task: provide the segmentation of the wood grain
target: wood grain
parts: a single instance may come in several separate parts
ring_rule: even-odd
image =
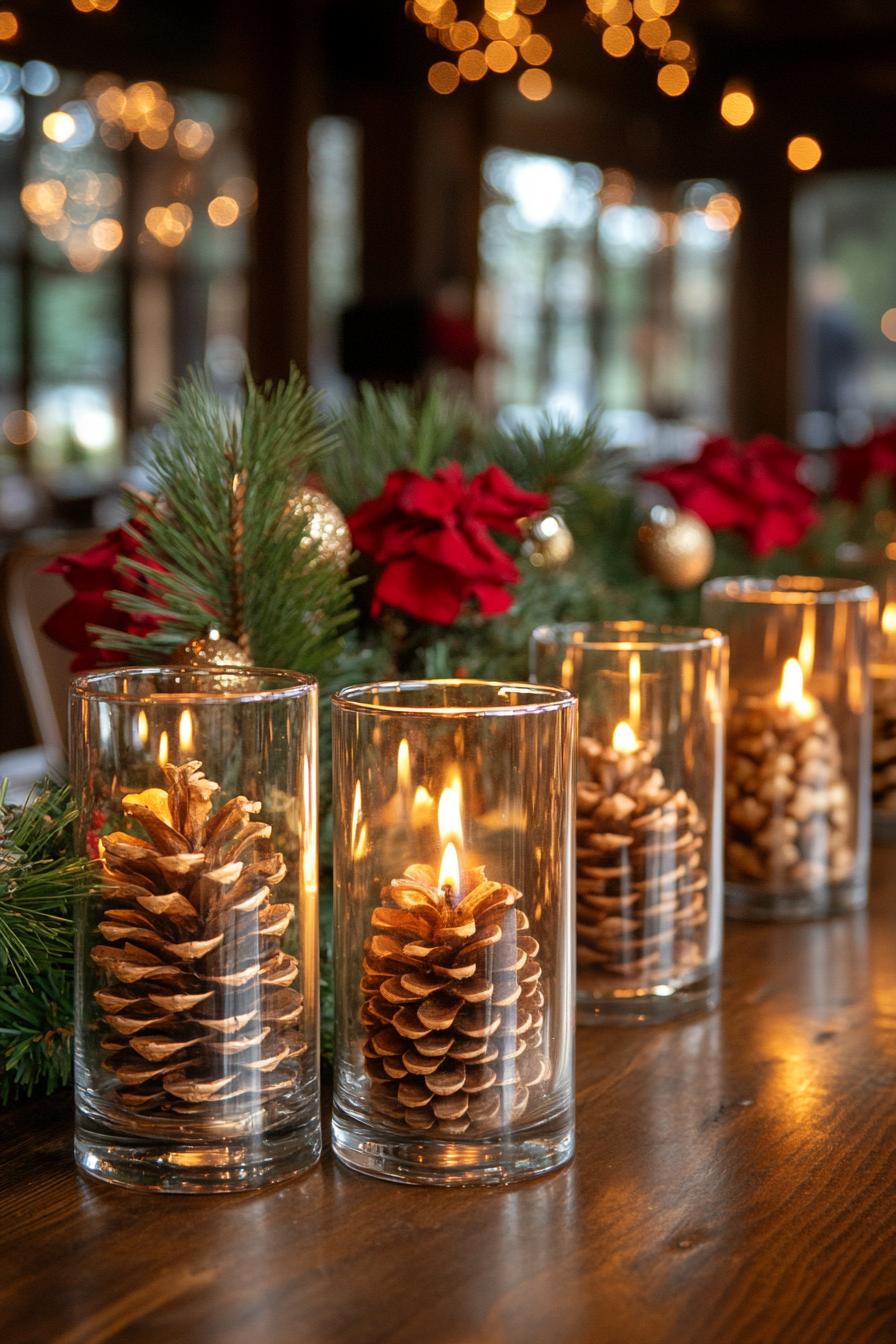
[[[568,1170],[531,1184],[476,1192],[407,1189],[351,1175],[326,1157],[305,1179],[254,1196],[174,1198],[118,1191],[76,1176],[71,1159],[70,1097],[24,1106],[0,1118],[0,1249],[0,1337],[8,1344],[100,1344],[116,1340],[294,1344],[641,1344],[891,1344],[896,1331],[896,849],[875,854],[871,911],[829,922],[794,926],[728,925],[723,1006],[717,1014],[652,1029],[580,1029],[578,1040],[578,1155]]]

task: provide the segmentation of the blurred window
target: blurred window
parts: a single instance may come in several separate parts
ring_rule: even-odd
[[[674,449],[674,426],[681,423],[719,430],[727,424],[727,350],[733,238],[741,210],[735,195],[722,181],[690,182],[664,193],[637,183],[627,171],[495,148],[484,160],[484,198],[480,235],[481,280],[478,302],[480,331],[491,356],[479,371],[480,389],[494,404],[520,412],[545,406],[579,419],[600,405],[621,439],[650,453]]]
[[[797,402],[799,438],[809,447],[826,448],[838,442],[860,438],[874,425],[896,417],[896,174],[868,173],[819,177],[802,184],[794,206],[793,230],[799,345]]]
[[[357,123],[346,117],[324,116],[313,121],[309,130],[310,302],[310,334],[309,373],[313,385],[339,395],[349,386],[340,369],[340,323],[343,312],[361,296],[360,260],[361,256],[360,189],[361,130]]]
[[[247,158],[241,105],[233,99],[196,91],[169,91],[155,82],[127,83],[111,75],[82,76],[35,60],[21,65],[0,61],[0,343],[0,468],[8,474],[13,464],[61,489],[90,489],[89,481],[114,474],[124,459],[128,432],[157,417],[159,392],[191,364],[206,364],[223,389],[241,378],[245,356],[249,228],[257,197]]]

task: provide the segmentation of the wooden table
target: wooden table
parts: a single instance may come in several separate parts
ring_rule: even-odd
[[[2,1117],[0,1336],[6,1344],[98,1344],[106,1340],[232,1344],[567,1344],[704,1344],[884,1344],[896,1340],[896,849],[875,854],[871,913],[797,926],[728,925],[724,1002],[720,1012],[661,1028],[581,1028],[578,1040],[578,1155],[564,1172],[510,1189],[443,1191],[405,1188],[351,1175],[328,1156],[305,1178],[260,1194],[237,1197],[169,1197],[125,1192],[78,1177],[71,1162],[70,1097],[21,1107]]]

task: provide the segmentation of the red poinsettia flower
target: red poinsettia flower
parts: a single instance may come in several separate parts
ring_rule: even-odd
[[[355,547],[382,567],[374,589],[372,609],[375,616],[388,605],[419,619],[451,625],[467,602],[474,598],[485,615],[506,611],[513,599],[506,586],[519,580],[518,568],[490,535],[490,529],[519,538],[519,518],[546,509],[549,497],[520,490],[500,468],[493,466],[465,482],[462,468],[455,462],[435,471],[431,479],[411,469],[390,472],[380,497],[362,504],[348,520]]]
[[[777,548],[797,545],[816,520],[814,492],[798,478],[803,456],[790,445],[768,434],[741,444],[726,436],[707,439],[699,457],[692,462],[678,463],[644,473],[643,479],[666,487],[680,507],[698,515],[713,530],[733,529],[744,537],[752,553],[761,556]]]
[[[896,494],[896,422],[883,429],[876,431],[860,444],[840,446],[837,456],[837,467],[836,494],[839,499],[859,503],[868,484],[874,478],[889,483],[892,491]]]
[[[46,567],[46,572],[61,573],[74,591],[73,597],[50,615],[41,628],[49,638],[75,653],[71,666],[72,671],[88,670],[106,663],[121,663],[122,657],[119,651],[97,648],[88,626],[101,625],[132,634],[148,634],[160,624],[156,618],[122,611],[114,606],[107,595],[112,589],[137,594],[148,594],[151,590],[150,581],[133,570],[117,568],[119,559],[137,557],[161,573],[163,568],[141,554],[139,541],[122,527],[109,531],[95,544],[81,553],[61,555]],[[141,522],[133,520],[131,526],[142,532]]]

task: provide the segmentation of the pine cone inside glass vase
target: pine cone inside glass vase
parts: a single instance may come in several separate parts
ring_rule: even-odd
[[[524,1115],[532,1090],[547,1074],[542,1049],[543,1000],[538,942],[529,934],[526,914],[516,906],[522,894],[511,886],[487,879],[482,867],[465,871],[457,894],[448,886],[440,888],[433,869],[414,864],[382,890],[382,902],[371,915],[372,932],[365,943],[361,1020],[366,1033],[364,1048],[374,1110],[398,1124],[446,1137],[494,1131]]]
[[[102,838],[104,913],[98,928],[103,940],[90,953],[105,982],[94,995],[110,1030],[102,1044],[107,1057],[103,1067],[116,1078],[115,1099],[126,1107],[151,1116],[169,1113],[194,1116],[198,1122],[234,1121],[297,1085],[296,1060],[308,1049],[299,1029],[304,998],[292,985],[299,973],[298,961],[281,944],[295,912],[290,904],[272,902],[271,893],[287,873],[282,857],[270,844],[271,826],[254,818],[262,805],[237,795],[212,814],[212,798],[220,786],[205,778],[197,761],[164,767],[168,789],[151,789],[123,798],[124,814],[140,825],[147,839],[120,831]]]
[[[599,970],[622,978],[680,974],[705,960],[706,890],[708,878],[702,858],[706,825],[695,802],[683,789],[671,790],[655,763],[655,751],[645,742],[626,753],[586,736],[580,740],[580,755],[590,778],[580,779],[577,786],[577,959],[580,970]]]

